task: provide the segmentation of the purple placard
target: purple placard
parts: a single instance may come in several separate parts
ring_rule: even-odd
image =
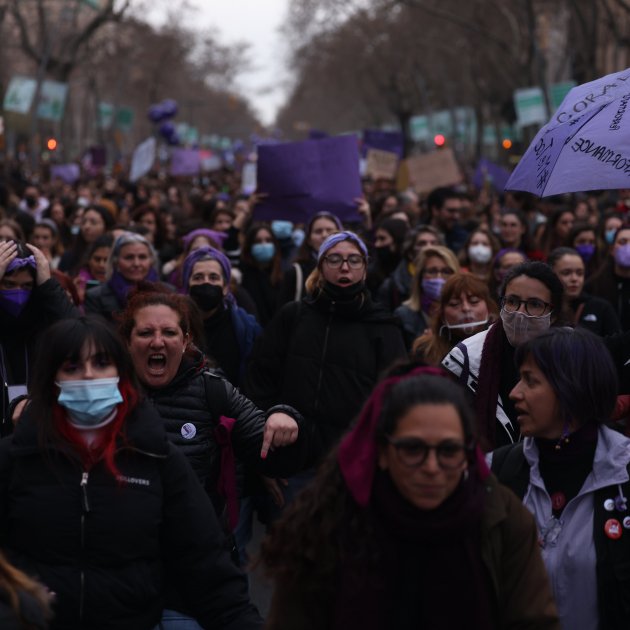
[[[201,163],[199,150],[193,149],[186,149],[176,148],[171,150],[171,157],[170,174],[173,176],[185,176],[198,175],[199,173]]]
[[[484,185],[487,180],[496,191],[503,191],[511,173],[503,167],[485,158],[481,158],[478,163],[475,173],[473,177],[473,182],[476,188],[481,189]]]
[[[262,146],[258,148],[257,191],[267,195],[254,209],[255,219],[262,220],[285,218],[296,222],[306,222],[312,215],[322,211],[332,212],[347,222],[360,221],[361,217],[357,211],[356,199],[362,195],[359,171],[359,155],[355,137],[344,136],[317,140]]]
[[[74,163],[51,165],[50,174],[52,180],[59,179],[68,184],[74,184],[80,177],[80,168],[78,164]]]
[[[315,129],[310,129],[308,138],[312,140],[317,140],[327,138],[329,137],[329,134],[321,130]]]
[[[375,130],[364,130],[363,135],[363,155],[365,156],[369,148],[377,149],[388,152],[395,153],[399,159],[403,158],[404,139],[402,133],[398,132]]]

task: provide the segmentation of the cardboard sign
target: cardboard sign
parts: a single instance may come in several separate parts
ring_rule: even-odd
[[[463,179],[460,169],[455,159],[452,149],[448,148],[430,153],[411,157],[405,160],[403,169],[405,173],[399,178],[399,182],[407,180],[409,185],[418,193],[426,193],[438,187],[455,185],[461,183]]]
[[[391,180],[395,179],[398,165],[398,158],[397,154],[377,149],[369,149],[367,153],[367,158],[365,171],[365,175],[372,177],[374,179],[387,179]]]
[[[156,158],[156,139],[152,137],[146,140],[136,147],[133,154],[130,172],[130,181],[135,182],[150,171]]]

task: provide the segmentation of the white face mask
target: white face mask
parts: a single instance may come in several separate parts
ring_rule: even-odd
[[[516,347],[536,337],[545,331],[550,328],[550,321],[551,313],[538,317],[530,316],[519,311],[509,312],[502,309],[500,314],[506,336],[510,344],[514,347]]]
[[[471,245],[468,249],[468,254],[471,261],[476,263],[483,264],[487,263],[491,260],[492,256],[492,250],[489,246],[481,244],[477,244],[475,245]]]

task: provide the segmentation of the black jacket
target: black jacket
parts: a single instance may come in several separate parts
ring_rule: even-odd
[[[101,284],[88,290],[85,297],[84,306],[86,313],[92,313],[100,315],[111,322],[114,320],[114,314],[119,313],[125,307],[119,301],[115,293],[107,283],[101,283]]]
[[[571,307],[575,315],[579,315],[577,323],[579,327],[585,328],[598,335],[603,337],[622,332],[621,324],[617,315],[614,309],[609,302],[601,298],[595,297],[583,292],[579,297],[572,301]]]
[[[308,454],[308,438],[302,417],[296,410],[281,406],[265,413],[224,379],[206,369],[203,357],[199,352],[192,357],[184,359],[176,376],[170,384],[163,388],[146,390],[148,397],[152,401],[164,423],[169,440],[181,450],[190,462],[196,474],[214,499],[219,472],[221,448],[217,442],[215,432],[221,416],[236,419],[231,435],[231,441],[235,456],[240,462],[267,476],[289,476],[299,471],[305,465]],[[265,461],[260,458],[265,423],[268,415],[274,411],[284,411],[295,418],[300,428],[296,444],[271,451]]]
[[[314,441],[323,456],[347,429],[384,370],[396,359],[406,356],[405,348],[399,323],[379,305],[372,302],[365,290],[359,302],[348,304],[335,303],[322,292],[317,298],[307,297],[301,302],[292,302],[282,308],[255,344],[243,390],[258,406],[265,408],[284,402],[300,410],[315,433]]]
[[[158,622],[162,614],[165,576],[179,586],[182,596],[203,627],[234,630],[259,629],[263,623],[248,598],[246,577],[233,566],[224,547],[224,537],[211,504],[182,453],[168,442],[160,420],[151,406],[143,402],[129,417],[114,460],[121,474],[115,479],[100,461],[87,474],[77,458],[51,446],[44,451],[38,446],[36,425],[26,410],[12,437],[0,442],[0,544],[19,568],[37,577],[56,594],[53,629],[118,630],[151,630]]]

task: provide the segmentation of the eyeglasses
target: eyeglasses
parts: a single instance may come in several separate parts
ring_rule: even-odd
[[[329,267],[335,269],[340,268],[345,262],[352,269],[361,269],[365,264],[365,258],[359,254],[351,254],[346,258],[339,254],[332,254],[324,257],[324,260]]]
[[[386,436],[387,441],[395,448],[398,458],[403,465],[409,467],[418,467],[423,465],[427,459],[431,450],[435,451],[438,464],[443,470],[451,470],[460,467],[465,461],[470,448],[458,442],[445,441],[435,446],[430,445],[418,438],[403,438],[397,439]]]
[[[527,315],[534,317],[539,317],[545,314],[545,310],[553,308],[551,304],[537,298],[521,299],[515,295],[507,295],[501,299],[501,307],[508,312],[515,312],[519,310],[522,304],[524,304]]]
[[[439,275],[444,276],[450,276],[455,272],[451,269],[446,267],[442,268],[431,267],[423,270],[423,276],[431,276],[435,277]]]

